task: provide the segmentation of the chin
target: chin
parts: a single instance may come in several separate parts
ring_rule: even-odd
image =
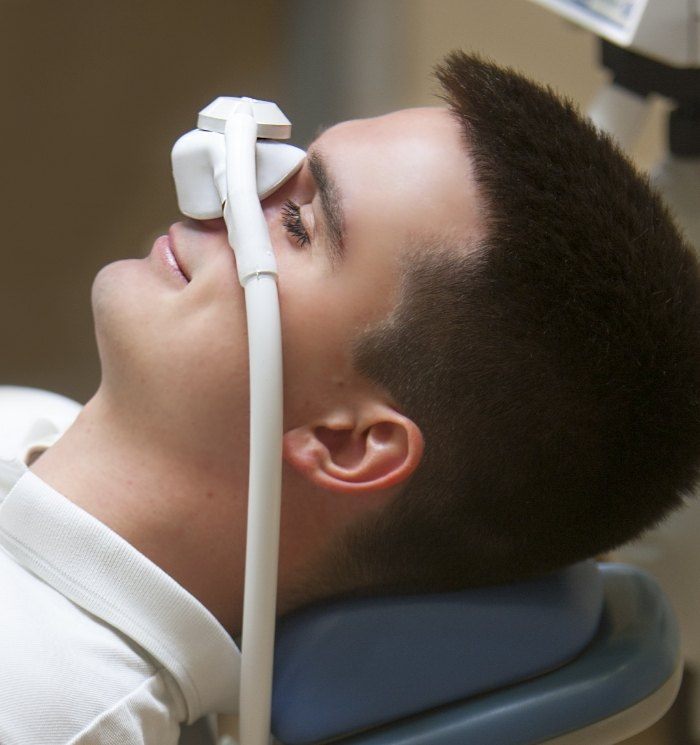
[[[103,320],[109,323],[117,321],[123,324],[129,316],[133,320],[138,320],[138,316],[148,312],[148,305],[155,303],[154,296],[157,289],[149,276],[147,266],[144,259],[127,259],[111,263],[99,270],[93,282],[91,296],[93,312],[96,324]]]
[[[148,311],[143,306],[143,298],[149,296],[139,280],[138,260],[125,260],[108,264],[98,272],[92,284],[91,299],[96,339],[103,370],[108,359],[120,365],[129,354],[129,350],[138,339],[138,329],[142,328],[144,312]]]
[[[101,268],[96,275],[92,285],[91,298],[93,312],[96,317],[109,309],[118,299],[120,294],[124,292],[125,279],[124,274],[132,260],[112,262]]]
[[[91,303],[96,334],[99,345],[100,337],[100,332],[104,327],[107,321],[114,312],[113,307],[118,296],[117,287],[115,287],[115,268],[118,264],[109,264],[100,269],[94,279],[91,290]]]

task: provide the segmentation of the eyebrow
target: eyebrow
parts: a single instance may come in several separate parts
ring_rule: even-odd
[[[324,158],[318,150],[313,149],[308,157],[309,169],[316,186],[320,198],[329,248],[331,265],[335,267],[343,261],[345,256],[344,235],[345,221],[339,191],[335,182],[330,175]]]

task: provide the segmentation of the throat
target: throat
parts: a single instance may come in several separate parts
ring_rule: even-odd
[[[162,569],[206,607],[231,634],[240,629],[245,541],[245,503],[230,486],[202,477],[202,473],[187,471],[187,457],[176,457],[146,449],[132,433],[124,433],[114,421],[104,421],[98,415],[99,409],[88,404],[71,428],[45,452],[37,452],[29,465],[32,472],[69,500],[107,526]]]

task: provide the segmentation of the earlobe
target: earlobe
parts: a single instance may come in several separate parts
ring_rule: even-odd
[[[325,422],[302,426],[284,434],[284,459],[306,478],[322,488],[340,492],[358,493],[382,490],[400,484],[411,476],[420,462],[424,447],[422,433],[414,422],[386,404],[375,404],[366,409],[356,420],[340,419],[331,417]]]

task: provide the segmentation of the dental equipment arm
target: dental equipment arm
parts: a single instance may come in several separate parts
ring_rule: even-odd
[[[601,87],[588,107],[588,115],[592,122],[600,129],[614,135],[619,145],[629,152],[636,141],[644,123],[649,104],[646,98],[624,88],[610,81]]]
[[[219,98],[200,113],[198,125],[214,131],[195,130],[182,137],[173,149],[173,170],[180,209],[196,220],[224,216],[228,231],[229,242],[235,252],[239,278],[245,292],[250,366],[250,459],[239,716],[239,745],[265,745],[269,744],[278,559],[282,457],[282,350],[276,262],[259,199],[275,190],[299,168],[305,155],[301,150],[277,143],[257,143],[260,136],[288,138],[292,128],[276,106],[267,102]]]
[[[663,96],[672,105],[667,122],[667,148],[660,162],[650,169],[651,180],[672,208],[677,221],[692,244],[700,252],[700,218],[697,207],[700,180],[700,0],[531,0],[536,3],[593,32],[600,38],[600,61],[610,74],[611,80],[603,86],[590,106],[588,114],[596,126],[613,136],[628,153],[634,145],[653,97]]]

